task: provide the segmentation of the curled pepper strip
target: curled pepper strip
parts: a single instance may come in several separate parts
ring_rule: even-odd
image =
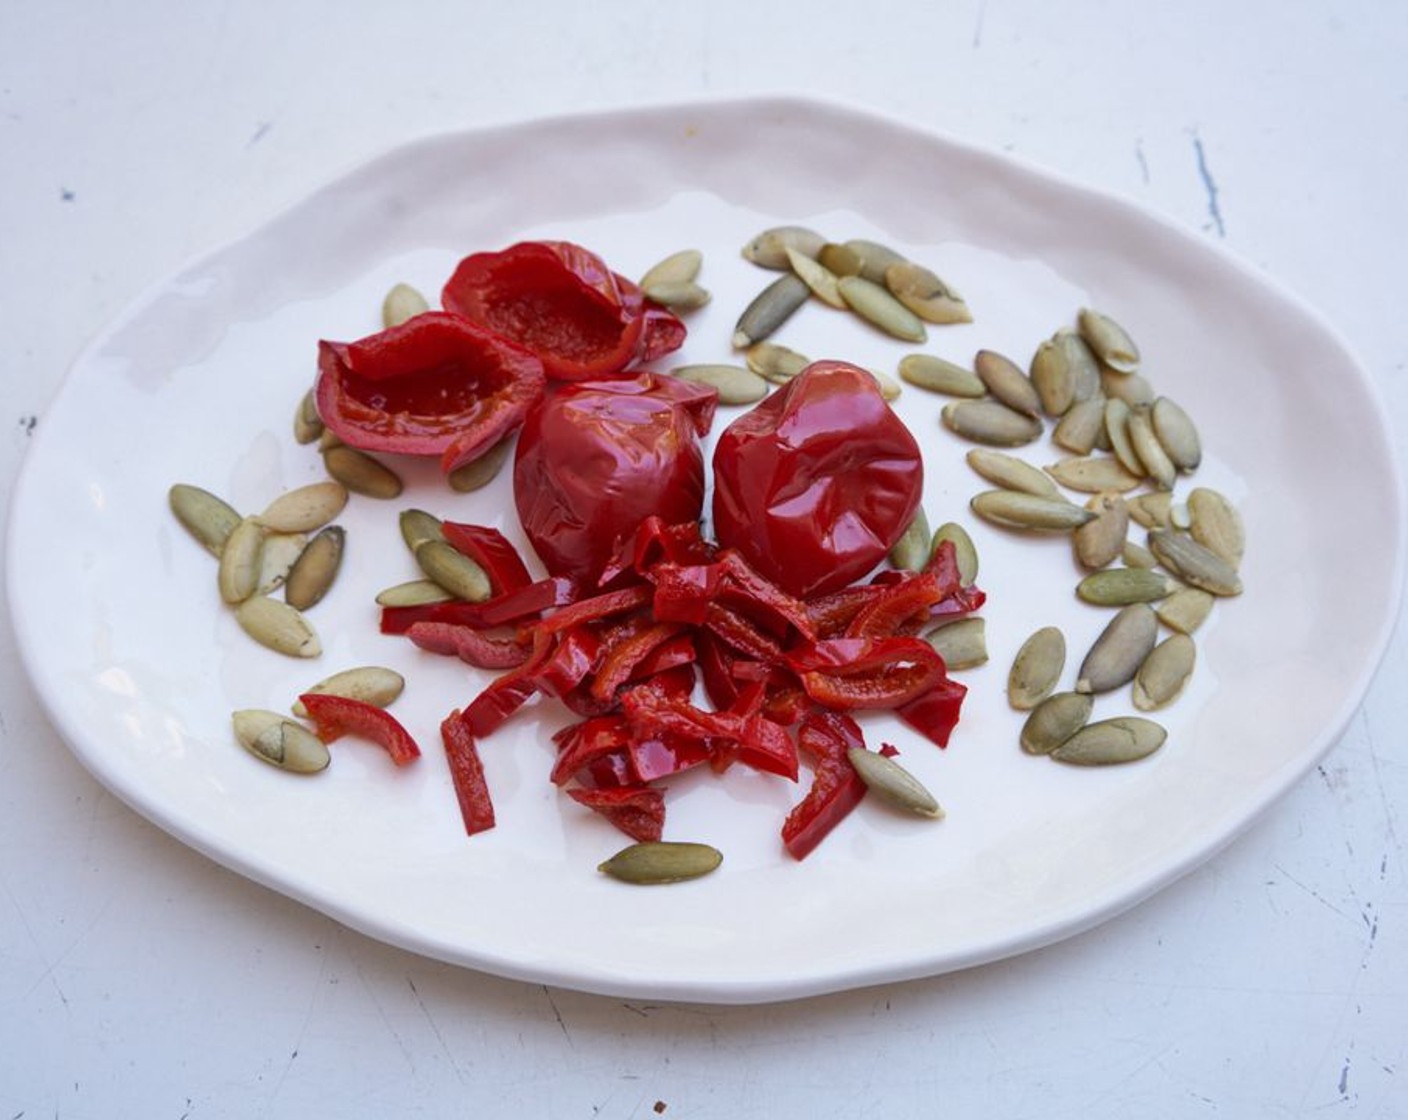
[[[316,735],[324,742],[331,742],[347,734],[369,739],[383,748],[399,768],[417,760],[421,752],[413,738],[400,722],[386,710],[364,701],[328,693],[305,693],[299,697],[315,726]]]
[[[798,747],[813,760],[813,778],[807,794],[788,814],[781,831],[784,847],[797,860],[803,860],[859,803],[866,793],[866,786],[847,757],[849,748],[866,746],[859,724],[843,713],[817,710],[804,718],[798,732]]]
[[[447,542],[481,566],[487,575],[494,595],[499,596],[523,590],[533,582],[520,554],[502,532],[494,528],[449,520],[441,521],[441,529]]]
[[[942,658],[927,641],[912,637],[830,639],[814,643],[787,656],[788,665],[797,673],[808,696],[823,707],[840,711],[868,709],[895,709],[919,698],[947,678]]]
[[[407,638],[418,647],[429,652],[455,657],[478,668],[497,670],[510,669],[527,661],[530,651],[527,645],[515,639],[490,636],[472,627],[451,623],[431,621],[420,621],[412,624],[405,632]]]

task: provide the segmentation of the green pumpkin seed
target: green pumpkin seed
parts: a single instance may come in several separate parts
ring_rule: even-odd
[[[1187,499],[1190,532],[1194,539],[1234,567],[1240,565],[1245,549],[1245,530],[1241,516],[1227,498],[1219,492],[1207,487],[1197,487],[1190,492]]]
[[[1216,599],[1211,593],[1198,588],[1189,587],[1180,589],[1156,605],[1155,609],[1160,621],[1174,631],[1191,635],[1199,628],[1209,615]]]
[[[1233,596],[1242,593],[1242,583],[1235,567],[1222,557],[1188,535],[1171,529],[1156,529],[1149,533],[1149,547],[1162,564],[1185,582],[1219,596]]]
[[[1124,329],[1110,316],[1086,307],[1078,313],[1078,323],[1080,334],[1103,365],[1119,374],[1132,374],[1138,370],[1140,359],[1139,349]]]
[[[986,387],[976,373],[952,362],[928,354],[910,354],[899,361],[898,372],[901,379],[920,388],[947,395],[969,398],[980,398],[986,395]]]
[[[974,512],[987,521],[1010,529],[1056,532],[1069,531],[1094,519],[1096,513],[1063,499],[1050,499],[1016,491],[992,490],[979,493],[969,503]]]
[[[952,401],[945,405],[941,412],[942,422],[954,433],[966,439],[989,446],[1012,447],[1028,444],[1039,438],[1044,430],[1041,420],[1014,411],[994,399]]]
[[[643,294],[652,301],[676,312],[686,312],[700,309],[710,302],[712,293],[693,281],[685,281],[670,283],[659,281],[641,289]]]
[[[1139,717],[1127,716],[1104,720],[1086,725],[1053,751],[1050,757],[1062,762],[1077,765],[1102,765],[1127,763],[1147,757],[1162,746],[1167,736],[1166,730],[1153,721]]]
[[[732,342],[735,349],[745,349],[771,335],[806,302],[811,290],[804,281],[793,273],[789,272],[771,283],[750,302],[741,315],[735,327]]]
[[[1019,743],[1023,751],[1032,755],[1050,755],[1064,744],[1087,724],[1093,709],[1093,699],[1090,695],[1076,692],[1063,692],[1050,695],[1033,706],[1020,732]]]
[[[959,578],[960,586],[969,587],[975,582],[979,569],[979,556],[972,538],[963,526],[951,521],[943,524],[934,532],[929,551],[930,557],[937,553],[939,546],[948,541],[953,547]]]
[[[336,481],[329,480],[310,484],[285,492],[270,503],[256,519],[267,531],[279,533],[306,533],[318,529],[332,521],[344,508],[348,500],[348,490]]]
[[[847,306],[839,290],[838,277],[817,260],[790,248],[787,252],[787,258],[792,270],[818,298],[833,308],[843,309]]]
[[[1104,442],[1106,401],[1103,395],[1096,395],[1071,405],[1053,429],[1052,438],[1056,444],[1078,455],[1088,455]]]
[[[773,342],[761,342],[749,347],[745,355],[747,367],[759,376],[775,384],[784,384],[803,371],[812,362],[808,357],[788,347]]]
[[[190,484],[176,484],[169,488],[168,499],[170,508],[180,524],[208,551],[216,557],[220,556],[227,540],[242,519],[239,513],[227,503],[210,492]]]
[[[420,508],[407,508],[398,515],[398,525],[403,541],[412,553],[424,542],[432,540],[445,541],[441,519]]]
[[[1154,401],[1150,413],[1152,425],[1157,439],[1176,468],[1183,473],[1190,473],[1200,465],[1202,456],[1201,441],[1197,430],[1188,414],[1176,403],[1169,398],[1160,396]]]
[[[1104,407],[1104,431],[1113,453],[1117,459],[1131,475],[1142,477],[1146,474],[1144,466],[1133,446],[1129,432],[1129,422],[1131,407],[1127,402],[1119,398],[1107,398]]]
[[[403,691],[405,683],[403,676],[394,670],[377,666],[362,666],[338,672],[303,690],[301,694],[332,695],[356,700],[384,708],[396,700]],[[305,719],[309,713],[300,699],[292,705],[293,714]]]
[[[1106,568],[1084,577],[1077,585],[1077,596],[1085,602],[1099,606],[1125,606],[1136,603],[1151,603],[1167,597],[1179,586],[1166,575],[1153,569],[1136,568]]]
[[[330,476],[351,492],[378,499],[388,500],[399,496],[403,489],[402,480],[392,469],[371,456],[344,444],[338,444],[323,451],[324,466]]]
[[[917,572],[927,564],[931,555],[932,545],[931,532],[926,514],[921,505],[916,511],[909,524],[888,552],[888,559],[891,565],[900,570]]]
[[[1080,565],[1090,569],[1101,569],[1120,557],[1127,539],[1129,520],[1127,504],[1118,493],[1101,493],[1092,498],[1086,505],[1097,515],[1094,519],[1073,531],[1073,547]]]
[[[1030,365],[1030,377],[1041,399],[1043,411],[1049,416],[1060,417],[1076,402],[1096,395],[1099,391],[1099,370],[1093,354],[1080,336],[1068,328],[1063,328],[1039,345]]]
[[[1177,469],[1160,442],[1154,430],[1150,406],[1140,406],[1131,409],[1127,423],[1128,437],[1134,452],[1144,471],[1158,488],[1171,491],[1174,485]]]
[[[297,609],[280,600],[256,595],[245,600],[236,607],[235,614],[239,625],[251,638],[270,649],[293,657],[312,658],[321,654],[321,644],[314,629]]]
[[[1081,457],[1068,457],[1046,468],[1055,480],[1067,488],[1087,493],[1116,492],[1126,492],[1140,485],[1141,479],[1129,473],[1115,456],[1092,455]]]
[[[447,482],[455,492],[464,493],[476,491],[494,480],[501,470],[513,445],[514,435],[507,435],[487,451],[475,459],[456,468],[447,475]]]
[[[307,545],[308,539],[305,534],[266,534],[260,552],[260,567],[256,594],[269,594],[284,586],[291,570]]]
[[[1150,711],[1165,707],[1176,699],[1183,691],[1194,670],[1196,658],[1196,648],[1192,638],[1182,633],[1176,633],[1156,646],[1146,658],[1135,677],[1133,692],[1133,706],[1142,711]]]
[[[977,352],[974,361],[975,372],[992,396],[1015,411],[1035,418],[1040,414],[1042,406],[1041,399],[1027,374],[1007,357],[994,351],[984,349]]]
[[[843,276],[838,281],[838,289],[847,306],[858,315],[885,333],[901,340],[918,343],[925,341],[927,333],[922,320],[902,304],[882,286],[861,276]]]
[[[1167,490],[1136,495],[1127,500],[1131,519],[1144,528],[1149,529],[1169,528],[1171,521],[1172,495]]]
[[[426,299],[417,289],[405,283],[397,283],[387,292],[382,305],[382,319],[384,327],[389,328],[401,325],[412,318],[429,310],[429,305]]]
[[[1107,398],[1123,400],[1129,407],[1151,406],[1154,402],[1156,395],[1149,381],[1139,373],[1122,374],[1103,367],[1100,370],[1100,390]]]
[[[845,276],[859,276],[864,263],[859,252],[845,244],[829,242],[822,245],[816,256],[817,261],[839,278]]]
[[[881,371],[874,369],[867,370],[875,381],[883,399],[891,403],[902,394],[902,387],[899,382]]]
[[[697,277],[703,264],[703,253],[696,249],[684,249],[669,255],[649,268],[641,277],[638,283],[640,288],[649,296],[651,286],[662,284],[666,285],[687,284],[693,282]]]
[[[1007,692],[1009,704],[1017,710],[1031,710],[1052,693],[1064,669],[1066,656],[1066,641],[1061,630],[1053,626],[1045,626],[1032,633],[1019,649],[1008,675]]]
[[[724,364],[691,364],[675,367],[670,371],[671,375],[685,381],[712,387],[717,390],[719,403],[726,406],[734,406],[756,403],[769,393],[769,383],[746,367]]]
[[[302,445],[314,443],[321,437],[325,429],[317,410],[314,391],[310,388],[302,397],[295,412],[293,430],[296,442]]]
[[[297,609],[306,610],[318,603],[332,586],[340,567],[345,545],[345,530],[336,525],[325,527],[309,542],[290,569],[284,587],[285,602]]]
[[[415,559],[426,576],[459,599],[481,603],[491,595],[492,589],[487,574],[479,564],[444,540],[425,540],[415,548]]]
[[[1147,603],[1135,603],[1122,608],[1104,629],[1091,647],[1079,668],[1075,691],[1087,693],[1106,693],[1130,682],[1157,640],[1157,617]]]
[[[962,670],[981,666],[989,660],[984,619],[972,616],[953,620],[938,627],[926,634],[926,640],[939,653],[949,670]]]
[[[929,269],[909,261],[891,262],[885,269],[880,281],[903,305],[924,321],[938,325],[945,325],[972,322],[972,314],[962,296]]]
[[[653,885],[671,883],[698,878],[714,871],[722,863],[722,853],[707,844],[672,841],[646,841],[626,847],[598,866],[599,871],[621,881],[638,885]]]
[[[912,814],[932,819],[943,819],[944,812],[935,798],[921,782],[891,757],[860,747],[854,747],[847,750],[847,757],[869,791],[891,806]]]
[[[1123,546],[1120,557],[1126,566],[1134,568],[1153,568],[1157,566],[1158,560],[1147,548],[1135,541],[1126,541]]]
[[[326,769],[330,762],[330,754],[326,745],[308,729],[275,712],[256,709],[243,709],[232,713],[232,723],[237,741],[258,758],[280,769],[296,773],[315,773]]]
[[[377,594],[375,601],[378,605],[390,607],[407,606],[417,606],[452,600],[453,596],[438,584],[428,579],[423,579],[405,582],[385,589]]]
[[[827,241],[822,235],[808,228],[794,225],[769,228],[758,235],[743,246],[742,256],[753,264],[773,270],[786,270],[790,267],[787,255],[789,249],[814,259]]]
[[[244,602],[257,590],[262,567],[261,558],[265,537],[265,529],[253,516],[242,519],[230,534],[220,555],[217,577],[218,589],[223,601],[229,605]]]
[[[903,255],[888,247],[872,240],[862,239],[850,239],[843,243],[844,248],[854,254],[859,266],[857,275],[878,285],[884,285],[886,272],[890,266],[909,263]]]
[[[985,479],[1004,489],[1014,490],[1056,500],[1065,500],[1050,475],[1025,461],[1000,451],[981,448],[976,448],[967,452],[965,458],[972,469]]]

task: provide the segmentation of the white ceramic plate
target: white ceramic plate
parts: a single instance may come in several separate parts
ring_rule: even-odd
[[[1341,731],[1367,685],[1395,613],[1403,551],[1398,478],[1371,384],[1315,314],[1205,241],[1123,203],[998,157],[869,114],[782,98],[605,113],[427,139],[380,157],[147,294],[84,352],[39,428],[15,498],[9,536],[9,590],[24,660],[60,731],[96,776],[143,814],[216,860],[386,942],[498,974],[614,994],[727,1002],[765,1001],[938,973],[1044,945],[1125,909],[1204,860],[1308,770]],[[943,823],[916,823],[864,804],[803,864],[783,855],[777,829],[801,789],[737,770],[672,786],[667,837],[713,842],[727,857],[713,877],[669,888],[627,888],[594,871],[625,839],[547,783],[558,710],[541,705],[481,745],[501,824],[473,841],[463,836],[437,739],[438,720],[489,678],[377,633],[374,592],[414,574],[395,525],[405,505],[499,526],[518,542],[506,476],[477,496],[453,496],[424,464],[407,467],[408,493],[393,504],[355,498],[345,514],[348,559],[335,593],[311,612],[327,648],[315,664],[284,659],[249,642],[216,598],[213,561],[176,526],[165,505],[173,481],[198,483],[252,512],[283,490],[322,477],[317,455],[290,438],[292,408],[313,376],[316,340],[370,334],[387,287],[405,279],[433,296],[461,254],[543,235],[581,241],[630,276],[685,245],[705,251],[703,282],[715,293],[674,362],[728,360],[733,319],[770,276],[740,259],[739,246],[764,226],[801,222],[842,238],[875,236],[929,265],[965,293],[977,322],[931,329],[926,350],[966,363],[984,346],[1026,362],[1039,342],[1091,304],[1117,316],[1140,340],[1148,378],[1199,420],[1209,456],[1191,484],[1217,486],[1240,504],[1250,537],[1243,596],[1220,604],[1200,637],[1200,663],[1192,690],[1164,715],[1169,743],[1140,765],[1089,771],[1023,755],[1002,689],[1013,652],[1036,625],[1061,624],[1077,659],[1106,616],[1073,600],[1076,572],[1066,541],[1017,539],[973,520],[966,501],[982,485],[937,419],[940,400],[908,387],[897,406],[926,446],[928,516],[967,524],[980,547],[991,663],[961,676],[972,688],[963,723],[945,752],[879,717],[865,721],[874,743],[890,740],[948,809]],[[395,711],[426,748],[422,762],[400,773],[372,746],[344,740],[322,776],[299,780],[256,761],[232,741],[228,713],[240,707],[282,708],[325,673],[362,662],[397,666],[411,681]],[[891,370],[909,348],[819,304],[805,308],[776,338],[799,350]],[[1122,695],[1100,698],[1097,715],[1132,710]],[[1058,454],[1045,440],[1022,454],[1041,464]]]

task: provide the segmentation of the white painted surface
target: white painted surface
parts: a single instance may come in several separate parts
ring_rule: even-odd
[[[939,978],[772,1006],[707,1008],[613,1000],[484,977],[380,945],[223,870],[142,820],[100,787],[63,746],[17,670],[0,685],[0,1117],[397,1115],[1126,1117],[1408,1115],[1408,891],[1404,863],[1404,640],[1399,636],[1352,726],[1320,766],[1221,855],[1134,910],[1084,935],[1017,959]],[[1176,6],[874,3],[842,14],[783,4],[615,5],[246,5],[10,6],[0,16],[0,343],[6,476],[12,477],[61,377],[85,340],[151,282],[248,229],[350,165],[415,135],[589,107],[743,92],[812,91],[890,113],[1130,196],[1235,251],[1317,305],[1343,333],[1381,389],[1401,446],[1408,423],[1400,258],[1408,233],[1402,196],[1408,128],[1408,10],[1394,4],[1198,3]]]

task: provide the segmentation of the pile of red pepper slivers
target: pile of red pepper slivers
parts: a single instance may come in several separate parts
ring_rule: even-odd
[[[705,486],[702,441],[713,425],[717,393],[643,368],[684,343],[685,325],[585,249],[563,242],[523,242],[502,252],[474,254],[460,263],[441,295],[443,306],[356,344],[321,343],[318,408],[335,434],[356,447],[437,456],[448,473],[517,431],[513,495],[520,522],[547,575],[537,580],[508,540],[491,527],[444,521],[445,540],[481,565],[493,589],[489,599],[382,608],[381,630],[501,675],[444,718],[441,733],[466,829],[471,834],[493,827],[496,817],[477,747],[536,697],[551,697],[576,718],[555,735],[551,782],[639,842],[663,838],[667,779],[700,766],[721,774],[737,764],[797,783],[807,762],[811,784],[781,825],[782,844],[800,861],[858,804],[867,789],[847,753],[866,744],[859,713],[887,710],[940,747],[947,745],[966,695],[922,633],[937,622],[978,610],[985,595],[961,581],[952,547],[944,544],[917,573],[888,568],[883,558],[915,514],[924,476],[919,448],[866,372],[843,362],[818,362],[728,426],[714,446],[713,540],[701,531]]]

